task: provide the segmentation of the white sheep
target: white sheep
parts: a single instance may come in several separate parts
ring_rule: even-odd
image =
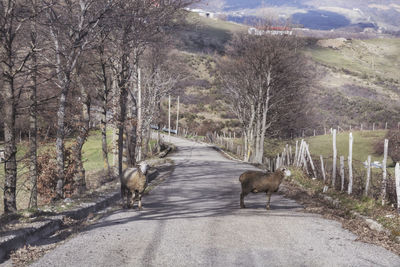
[[[139,199],[138,206],[139,210],[142,210],[142,205],[141,198],[147,186],[148,182],[147,176],[146,176],[149,166],[146,162],[141,162],[137,168],[128,168],[123,171],[121,182],[121,194],[123,203],[123,207],[132,208],[137,197]]]

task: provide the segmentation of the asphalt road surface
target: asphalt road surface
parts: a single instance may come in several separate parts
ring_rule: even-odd
[[[242,172],[255,167],[228,160],[211,148],[204,145],[171,137],[178,149],[171,157],[177,165],[171,177],[143,198],[144,211],[132,210],[120,210],[103,219],[52,251],[36,262],[32,266],[400,266],[400,257],[380,247],[355,241],[356,236],[341,227],[338,222],[324,219],[317,215],[302,212],[302,207],[293,201],[274,194],[271,200],[271,211],[264,210],[266,198],[265,194],[253,194],[244,199],[248,209],[239,209],[240,184],[238,178]]]

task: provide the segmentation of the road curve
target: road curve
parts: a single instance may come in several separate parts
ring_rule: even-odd
[[[171,137],[172,141],[177,145],[177,151],[171,157],[177,165],[171,177],[143,198],[144,211],[130,210],[119,210],[86,229],[75,237],[50,252],[32,265],[35,266],[400,266],[400,257],[380,247],[355,241],[356,236],[341,227],[338,222],[324,219],[320,216],[302,212],[302,207],[295,202],[278,195],[272,195],[270,212],[264,209],[266,199],[264,194],[255,194],[245,198],[247,209],[239,209],[240,186],[238,178],[243,171],[254,167],[225,159],[217,152],[205,145]]]

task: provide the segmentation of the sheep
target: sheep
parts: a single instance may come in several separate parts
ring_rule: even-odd
[[[139,164],[138,168],[128,168],[123,171],[121,181],[121,193],[123,205],[124,208],[132,208],[137,197],[139,199],[138,206],[139,210],[142,210],[142,204],[141,199],[144,192],[147,186],[148,180],[146,175],[149,167],[145,161]],[[126,205],[125,203],[126,200]]]
[[[251,192],[253,193],[266,192],[267,198],[266,209],[269,210],[270,208],[270,199],[273,192],[277,192],[282,181],[285,177],[289,177],[291,174],[290,170],[285,168],[281,168],[273,172],[267,172],[267,173],[259,171],[247,171],[240,175],[239,180],[241,184],[241,188],[242,190],[240,196],[240,208],[245,208],[244,201],[244,197]]]

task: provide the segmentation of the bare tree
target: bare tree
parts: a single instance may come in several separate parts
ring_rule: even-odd
[[[272,127],[276,127],[280,117],[288,111],[302,96],[306,78],[305,63],[297,48],[298,43],[295,37],[263,35],[259,36],[243,34],[238,34],[233,39],[228,47],[226,56],[220,60],[219,65],[221,82],[226,91],[226,98],[228,104],[236,115],[242,125],[245,147],[245,161],[253,160],[258,163],[262,163],[264,151],[264,142],[267,131]]]
[[[160,41],[160,38],[178,22],[178,18],[182,18],[185,12],[182,8],[193,2],[189,0],[159,1],[138,1],[120,0],[114,9],[114,13],[110,21],[115,27],[111,34],[112,46],[112,55],[111,62],[113,77],[114,93],[115,103],[119,104],[114,106],[114,115],[117,121],[118,133],[118,172],[121,176],[123,165],[123,148],[125,144],[125,160],[126,166],[130,166],[134,165],[136,160],[137,134],[137,125],[142,122],[137,120],[138,69],[140,58],[147,45]],[[125,143],[124,142],[124,130],[126,130]]]
[[[107,176],[111,176],[111,173],[109,161],[107,139],[108,115],[108,107],[111,100],[110,98],[111,94],[111,74],[110,59],[111,55],[107,47],[110,28],[106,24],[101,26],[100,33],[99,33],[95,48],[95,55],[97,55],[96,60],[100,70],[96,71],[95,75],[99,81],[100,81],[101,85],[97,91],[97,98],[100,100],[101,104],[102,115],[100,124],[102,137],[102,147],[103,165],[103,169],[106,170]]]
[[[48,5],[48,27],[50,36],[53,43],[53,57],[52,61],[56,69],[57,77],[57,85],[61,91],[59,100],[57,116],[57,132],[56,149],[58,174],[57,191],[58,197],[63,197],[64,171],[64,150],[65,124],[67,97],[70,91],[73,73],[76,67],[77,62],[84,50],[93,39],[99,21],[110,7],[110,3],[108,1],[102,8],[98,8],[95,0],[64,1],[58,1],[52,0]]]
[[[38,0],[31,0],[31,5],[32,13],[33,17],[31,21],[30,37],[31,49],[32,52],[30,66],[30,75],[31,79],[30,94],[29,121],[30,126],[29,127],[30,136],[29,145],[29,155],[30,159],[29,168],[31,182],[32,186],[31,189],[31,193],[29,205],[31,207],[37,207],[37,181],[38,177],[37,162],[37,134],[38,130],[37,123],[37,108],[38,102],[37,98],[38,78],[39,75],[38,72],[39,65],[38,60],[38,48],[39,44],[38,37],[38,24],[39,14],[42,10],[38,3]]]
[[[147,149],[150,137],[150,124],[156,120],[158,125],[161,100],[173,91],[177,84],[183,77],[184,73],[174,61],[176,57],[173,52],[168,52],[171,48],[162,43],[149,47],[145,54],[141,65],[142,69],[142,117],[143,129],[142,134],[145,138],[144,147]]]
[[[3,79],[2,93],[4,100],[4,134],[5,144],[4,148],[5,152],[5,173],[4,196],[4,213],[16,212],[16,193],[17,169],[16,152],[17,154],[15,125],[16,121],[16,111],[19,99],[21,95],[21,85],[17,87],[17,80],[20,76],[32,52],[29,46],[24,41],[24,31],[27,25],[26,22],[31,16],[23,1],[10,0],[6,1],[0,1],[0,23],[1,59],[2,81]]]

